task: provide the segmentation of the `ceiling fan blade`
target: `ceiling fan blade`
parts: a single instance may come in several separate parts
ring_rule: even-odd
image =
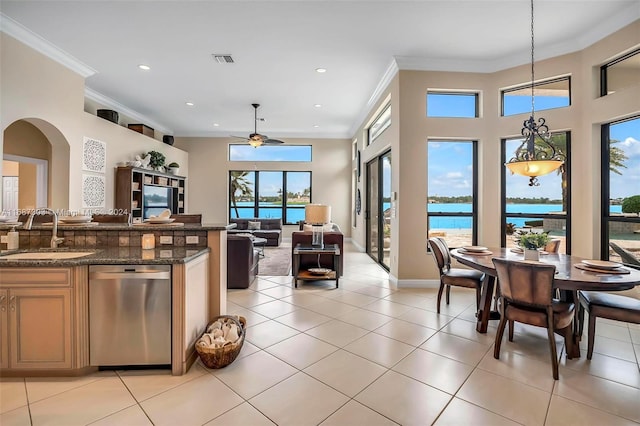
[[[244,136],[230,135],[230,137],[237,138],[245,140],[247,140],[247,137]]]
[[[280,140],[274,139],[265,139],[263,142],[263,144],[283,144],[284,142]]]

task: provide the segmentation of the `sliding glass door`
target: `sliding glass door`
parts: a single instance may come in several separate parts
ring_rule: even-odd
[[[377,262],[387,269],[390,269],[391,220],[391,152],[388,151],[367,163],[366,217],[367,253]]]

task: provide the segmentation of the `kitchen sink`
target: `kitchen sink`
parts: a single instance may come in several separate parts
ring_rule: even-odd
[[[94,254],[94,252],[90,251],[58,251],[54,252],[28,252],[16,253],[5,255],[0,256],[0,259],[21,260],[45,260],[66,259],[70,259],[82,257]]]

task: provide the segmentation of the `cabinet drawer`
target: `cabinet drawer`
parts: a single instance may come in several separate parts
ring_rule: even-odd
[[[21,286],[46,285],[47,287],[54,286],[61,286],[68,287],[71,283],[71,268],[32,268],[6,268],[0,269],[0,286],[4,287],[11,286]]]

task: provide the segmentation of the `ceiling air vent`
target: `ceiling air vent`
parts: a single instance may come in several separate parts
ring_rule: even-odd
[[[231,55],[232,54],[212,54],[212,55],[216,62],[221,63],[234,63],[234,61]]]

